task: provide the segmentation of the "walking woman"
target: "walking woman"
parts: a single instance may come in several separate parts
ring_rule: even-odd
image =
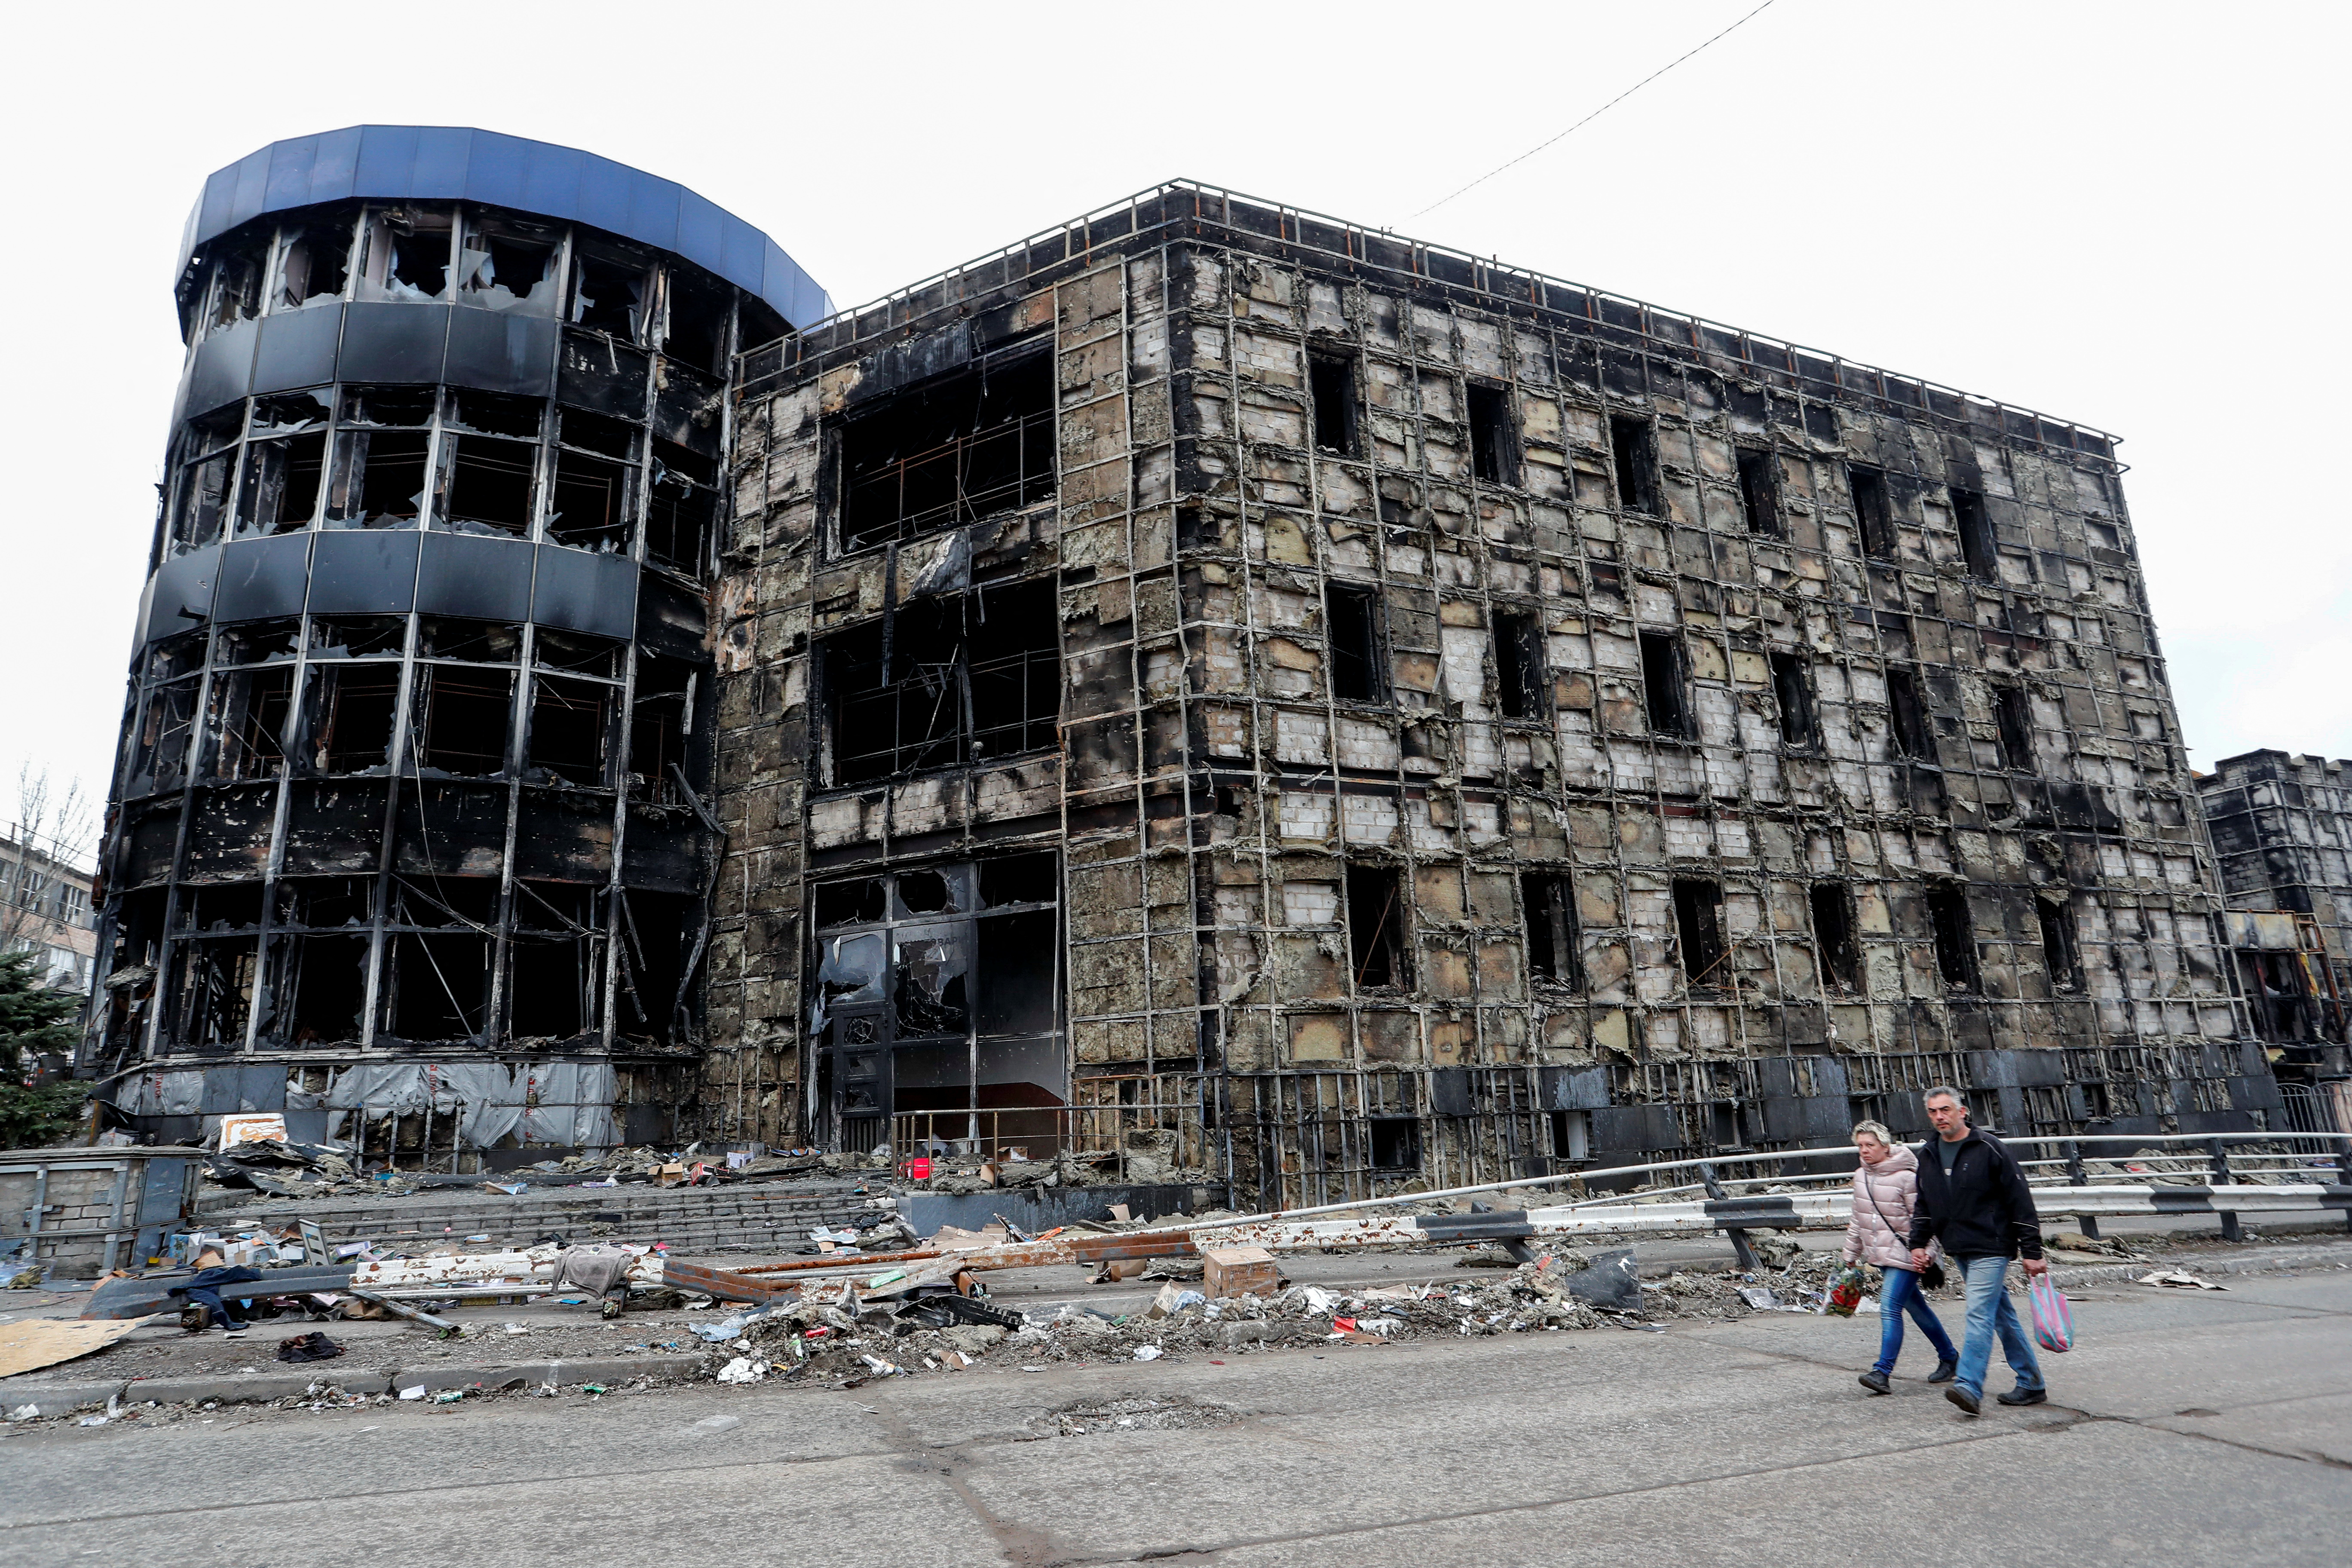
[[[1853,1177],[1853,1212],[1842,1255],[1847,1263],[1866,1262],[1883,1269],[1880,1315],[1882,1340],[1876,1363],[1858,1380],[1875,1394],[1890,1393],[1889,1376],[1904,1343],[1904,1314],[1911,1315],[1939,1356],[1928,1383],[1946,1383],[1953,1378],[1959,1354],[1925,1298],[1907,1238],[1917,1201],[1916,1159],[1911,1149],[1895,1142],[1885,1125],[1865,1120],[1852,1130],[1862,1161]],[[1930,1261],[1929,1269],[1940,1269],[1940,1261]]]

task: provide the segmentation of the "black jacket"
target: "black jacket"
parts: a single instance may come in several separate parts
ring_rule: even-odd
[[[1958,1148],[1952,1171],[1947,1179],[1935,1135],[1917,1147],[1917,1205],[1909,1235],[1909,1245],[1916,1248],[1939,1238],[1947,1254],[1958,1258],[1984,1256],[2042,1258],[2038,1216],[2031,1191],[2016,1160],[2000,1141],[1972,1128]]]

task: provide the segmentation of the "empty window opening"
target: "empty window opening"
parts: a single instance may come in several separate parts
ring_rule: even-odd
[[[423,514],[426,500],[431,437],[428,431],[346,429],[339,433],[335,470],[326,521],[329,527],[382,528],[415,526]]]
[[[867,625],[826,639],[821,646],[834,784],[845,784],[925,769],[1003,758],[1047,748],[1058,742],[1059,665],[1058,624],[1052,584],[1034,583],[917,601]]]
[[[1689,984],[1693,986],[1721,986],[1728,984],[1720,910],[1721,896],[1719,885],[1712,880],[1675,879],[1672,886],[1676,928],[1678,959]]]
[[[2029,696],[2022,688],[1999,684],[1992,689],[1996,724],[1998,763],[2002,769],[2029,772],[2034,765],[2033,727]]]
[[[1819,735],[1813,694],[1806,659],[1797,653],[1776,651],[1769,655],[1776,708],[1784,745],[1809,749],[1819,744]]]
[[[1047,852],[996,858],[979,862],[980,902],[985,907],[1048,903],[1059,901],[1059,858],[1055,853]]]
[[[396,713],[401,670],[396,662],[328,666],[312,669],[309,685],[307,735],[310,767],[323,773],[345,773],[382,767],[387,763]]]
[[[202,1052],[241,1049],[247,1033],[257,963],[257,938],[241,937],[182,942],[176,977],[179,1026],[176,1037],[184,1047]]]
[[[813,923],[819,929],[878,922],[886,918],[885,882],[877,877],[817,885],[812,891]]]
[[[511,664],[518,660],[520,649],[520,628],[515,625],[455,617],[426,616],[421,621],[418,647],[420,657],[465,660],[469,662]]]
[[[1765,450],[1741,449],[1738,458],[1738,475],[1746,526],[1752,534],[1778,535],[1781,531],[1779,494],[1779,467],[1775,454]]]
[[[644,263],[587,244],[576,244],[570,321],[578,327],[630,342],[643,342],[649,269]]]
[[[1683,654],[1678,637],[1670,633],[1646,631],[1639,634],[1647,716],[1653,732],[1671,738],[1687,738],[1690,731],[1690,710],[1685,682]]]
[[[357,1041],[362,1031],[370,941],[363,935],[311,935],[287,939],[282,944],[284,955],[278,991],[287,1001],[284,1018],[277,1029],[295,1047]]]
[[[299,624],[296,619],[286,618],[244,624],[224,631],[215,646],[215,664],[224,667],[255,664],[293,657],[298,648]]]
[[[1528,969],[1531,976],[1580,990],[1581,970],[1571,882],[1566,875],[1552,873],[1528,873],[1519,879]]]
[[[1485,483],[1510,486],[1517,482],[1518,436],[1507,389],[1474,383],[1467,385],[1468,434],[1475,478]]]
[[[1034,354],[1005,363],[957,374],[923,388],[900,394],[840,426],[840,550],[849,552],[1024,507],[1052,498],[1055,485],[1052,363],[1048,355]]]
[[[531,443],[469,434],[450,437],[444,521],[450,530],[463,532],[520,536],[528,533],[532,520],[538,447]]]
[[[338,298],[345,291],[353,233],[349,220],[342,223],[309,226],[288,231],[282,236],[276,300],[279,309],[295,309],[312,301]]]
[[[310,651],[312,658],[352,658],[380,656],[399,657],[406,647],[407,617],[404,616],[313,616],[310,622]]]
[[[323,929],[366,924],[371,913],[374,883],[372,878],[282,878],[276,886],[276,923],[281,927]]]
[[[668,317],[662,347],[664,354],[711,374],[725,375],[731,314],[730,291],[674,267],[667,272]]]
[[[1549,1112],[1552,1158],[1569,1161],[1585,1161],[1591,1158],[1590,1111],[1578,1110],[1561,1110]]]
[[[628,553],[633,486],[636,472],[637,430],[622,421],[565,408],[561,415],[561,443],[556,459],[547,530],[550,541],[604,553]]]
[[[459,268],[463,291],[468,302],[491,309],[544,316],[553,314],[560,237],[556,231],[541,226],[509,220],[468,218]]]
[[[1874,560],[1894,561],[1898,555],[1898,544],[1885,474],[1874,468],[1848,465],[1849,481],[1864,556]]]
[[[1422,1163],[1419,1122],[1412,1117],[1374,1117],[1368,1119],[1371,1165],[1374,1170],[1407,1171],[1419,1169]]]
[[[1945,984],[1953,989],[1974,990],[1977,984],[1978,958],[1972,921],[1964,887],[1955,882],[1936,882],[1926,885],[1925,898],[1932,929],[1939,973]]]
[[[1908,758],[1932,760],[1933,752],[1924,709],[1915,676],[1909,671],[1889,669],[1885,675],[1890,717],[1890,739],[1897,755]]]
[[[901,913],[909,915],[930,913],[950,910],[953,905],[947,877],[936,869],[901,872],[893,879]]]
[[[418,767],[457,774],[484,775],[499,773],[505,768],[511,719],[513,674],[501,670],[440,665],[421,665],[416,668],[417,719],[415,754]]]
[[[682,447],[656,439],[654,444],[654,459],[646,520],[646,560],[688,576],[699,578],[707,564],[718,507],[716,463]]]
[[[2075,921],[2072,905],[2039,896],[2035,900],[2043,952],[2043,961],[2053,992],[2074,993],[2083,988]]]
[[[1308,359],[1309,387],[1313,414],[1316,447],[1325,453],[1347,457],[1357,456],[1358,426],[1354,362],[1351,356],[1310,352]]]
[[[253,319],[259,314],[263,289],[262,258],[253,251],[240,248],[222,251],[213,261],[209,297],[203,315],[207,332],[224,330],[240,321]]]
[[[1652,515],[1658,510],[1655,437],[1649,421],[1636,416],[1614,415],[1610,416],[1610,435],[1616,474],[1617,495],[1622,510]]]
[[[1970,576],[1991,581],[1998,577],[1998,551],[1983,496],[1972,490],[1955,489],[1950,491],[1952,512],[1966,568]]]
[[[251,930],[260,925],[262,904],[262,886],[257,882],[240,882],[183,887],[177,911],[180,928],[196,931],[224,931]]]
[[[382,299],[417,300],[440,297],[446,289],[451,260],[453,225],[449,212],[391,208],[373,210],[368,216],[361,274],[370,292]]]
[[[682,769],[690,735],[698,672],[685,662],[640,652],[631,714],[628,789],[633,797],[658,804],[684,804],[675,773]]]
[[[1400,874],[1394,868],[1354,865],[1347,867],[1345,886],[1352,970],[1358,988],[1412,984],[1404,936],[1404,911]]]
[[[190,424],[182,438],[183,459],[171,531],[173,545],[182,550],[204,547],[216,542],[225,527],[237,468],[236,441],[242,427],[245,409],[239,406]]]
[[[391,937],[385,988],[391,997],[389,1026],[394,1037],[410,1041],[466,1040],[480,1035],[487,1010],[492,943],[489,938],[468,931],[439,933],[401,933]]]
[[[541,668],[611,679],[619,679],[618,658],[623,645],[611,639],[562,632],[541,626],[534,637],[534,663]]]
[[[508,1034],[512,1039],[564,1039],[595,1029],[601,1015],[604,945],[600,934],[543,935],[517,931],[509,940],[511,982]]]
[[[295,670],[289,664],[226,672],[215,679],[214,721],[217,737],[215,777],[227,781],[277,777],[285,768],[284,738],[293,697]]]
[[[542,675],[535,680],[529,744],[529,765],[575,785],[602,788],[608,784],[607,749],[614,688],[596,682]]]
[[[2256,1036],[2270,1043],[2291,1043],[2323,1038],[2323,1032],[2316,1027],[2316,1010],[2310,1007],[2302,963],[2296,954],[2242,948],[2237,953],[2241,975]]]
[[[1332,694],[1338,700],[1379,702],[1388,697],[1385,661],[1381,653],[1380,612],[1375,591],[1326,583],[1325,595]]]
[[[236,535],[239,538],[262,537],[307,528],[316,515],[326,465],[327,436],[323,431],[249,442],[246,448],[243,478],[237,495]]]
[[[1545,646],[1540,619],[1532,614],[1499,612],[1495,616],[1493,637],[1500,710],[1506,718],[1524,719],[1543,717],[1548,707]]]
[[[1851,992],[1859,989],[1860,963],[1853,893],[1843,883],[1816,883],[1809,894],[1820,981],[1823,990]]]

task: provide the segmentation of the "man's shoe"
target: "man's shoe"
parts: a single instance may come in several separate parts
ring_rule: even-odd
[[[1935,1369],[1925,1381],[1932,1384],[1950,1383],[1956,1375],[1957,1361],[1953,1359],[1943,1359],[1938,1361]]]
[[[1858,1382],[1874,1394],[1886,1394],[1890,1393],[1890,1380],[1885,1373],[1874,1369],[1860,1375]]]
[[[1980,1404],[1979,1395],[1956,1384],[1945,1389],[1945,1397],[1972,1417],[1979,1415]]]
[[[2021,1388],[1997,1395],[1997,1403],[2006,1406],[2019,1406],[2038,1405],[2047,1403],[2047,1394],[2045,1389],[2024,1389]]]

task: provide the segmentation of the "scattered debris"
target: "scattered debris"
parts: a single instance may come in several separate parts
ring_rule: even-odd
[[[2228,1290],[2228,1287],[2213,1283],[2181,1269],[2158,1271],[2137,1279],[2135,1283],[2152,1287],[2194,1289],[2207,1290]]]
[[[1057,1408],[1031,1423],[1032,1429],[1045,1436],[1077,1436],[1107,1432],[1135,1430],[1198,1430],[1232,1425],[1248,1418],[1242,1411],[1179,1394],[1083,1402]]]

